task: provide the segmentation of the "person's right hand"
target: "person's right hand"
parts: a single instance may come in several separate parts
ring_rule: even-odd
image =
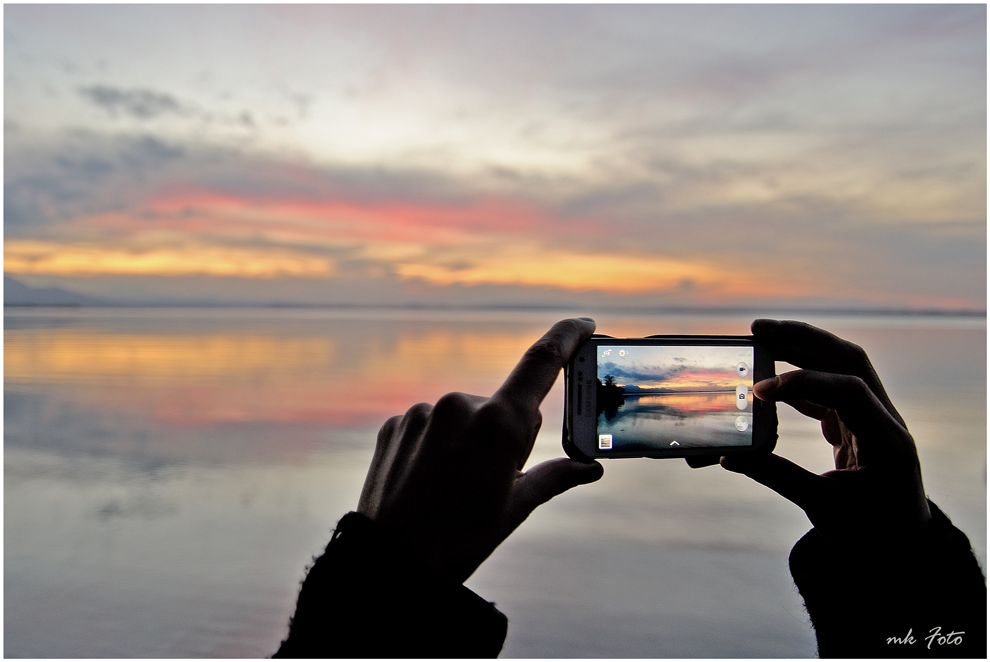
[[[525,352],[505,382],[490,398],[459,393],[446,394],[433,406],[422,404],[414,406],[403,416],[393,417],[382,427],[357,511],[400,534],[425,564],[439,575],[462,583],[535,508],[572,487],[598,480],[603,475],[603,466],[562,457],[545,461],[523,472],[543,420],[539,407],[575,350],[594,333],[595,323],[587,317],[560,321]]]
[[[751,326],[755,339],[770,350],[775,360],[785,361],[801,368],[754,384],[754,395],[764,400],[786,402],[804,415],[820,420],[824,437],[833,447],[835,469],[818,476],[776,454],[723,456],[720,463],[728,470],[744,474],[769,487],[803,509],[816,529],[833,543],[855,545],[880,538],[888,543],[915,536],[931,520],[915,444],[904,422],[889,399],[865,352],[857,345],[802,322],[757,319]]]

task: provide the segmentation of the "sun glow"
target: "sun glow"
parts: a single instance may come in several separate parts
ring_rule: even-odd
[[[111,246],[92,243],[77,243],[31,240],[12,240],[4,243],[5,270],[16,273],[62,275],[136,275],[187,276],[194,275],[260,278],[295,277],[331,277],[335,271],[334,262],[329,258],[281,248],[259,248],[209,244],[189,241],[180,246],[156,246],[133,245]]]
[[[275,279],[282,278],[345,279],[360,271],[362,278],[390,278],[437,287],[503,286],[631,295],[657,293],[702,300],[723,300],[735,297],[827,296],[833,285],[830,276],[767,278],[738,263],[699,255],[679,257],[634,248],[609,246],[602,234],[604,226],[589,219],[559,217],[545,210],[490,200],[451,202],[396,199],[369,201],[330,197],[322,199],[256,193],[240,195],[188,187],[167,189],[151,195],[128,210],[81,216],[66,225],[63,239],[11,239],[5,243],[5,269],[11,273],[64,276],[200,276]],[[356,272],[342,273],[341,262],[361,265]]]

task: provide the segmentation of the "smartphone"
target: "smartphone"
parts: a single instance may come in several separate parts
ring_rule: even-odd
[[[584,461],[603,458],[651,457],[656,458],[772,451],[777,439],[776,403],[755,399],[752,385],[775,374],[774,362],[771,354],[750,336],[651,336],[644,338],[615,338],[595,334],[578,349],[565,369],[565,394],[563,448],[570,457]]]

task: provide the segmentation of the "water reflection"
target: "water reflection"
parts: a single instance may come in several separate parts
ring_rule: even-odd
[[[654,395],[625,394],[623,403],[611,410],[607,409],[600,414],[597,427],[599,434],[612,434],[614,449],[622,451],[638,451],[655,449],[659,446],[666,446],[675,441],[683,447],[747,445],[751,443],[751,432],[738,430],[735,424],[741,413],[737,408],[735,392],[707,392]],[[752,394],[747,399],[749,404],[746,413],[747,431],[751,424]]]
[[[194,333],[132,333],[112,328],[18,328],[7,331],[4,347],[5,382],[9,390],[28,392],[34,384],[55,390],[76,402],[104,411],[137,412],[165,426],[187,428],[239,422],[264,423],[322,422],[345,426],[379,422],[419,401],[430,401],[453,389],[489,394],[505,376],[506,368],[532,340],[532,332],[411,329],[396,336],[379,327],[344,323],[307,337],[290,334],[259,335],[253,330]]]
[[[554,313],[329,313],[321,311],[81,310],[6,311],[5,320],[5,594],[4,642],[6,656],[57,657],[258,657],[272,654],[284,630],[304,567],[326,542],[332,522],[355,505],[379,425],[388,417],[453,390],[485,395],[497,388],[524,349],[562,314]],[[740,476],[715,469],[691,471],[680,461],[613,460],[600,483],[574,490],[538,510],[468,583],[507,612],[512,623],[504,655],[809,656],[814,644],[785,570],[788,547],[808,526],[802,514],[768,490]],[[823,320],[821,324],[866,346],[919,443],[928,491],[969,534],[985,560],[986,324],[886,320]],[[748,320],[699,316],[637,317],[601,316],[599,330],[617,336],[656,333],[745,333]],[[830,454],[815,424],[783,408],[778,452],[817,472],[829,468]],[[532,462],[560,455],[561,391],[559,383],[547,399]],[[620,637],[586,625],[592,617],[603,623],[630,623]],[[676,402],[679,410],[704,410],[703,398]]]

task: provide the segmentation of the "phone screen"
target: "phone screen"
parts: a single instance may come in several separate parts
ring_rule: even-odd
[[[748,446],[753,445],[753,396],[754,348],[750,346],[660,345],[599,345],[597,349],[597,447],[599,454],[681,448]]]

